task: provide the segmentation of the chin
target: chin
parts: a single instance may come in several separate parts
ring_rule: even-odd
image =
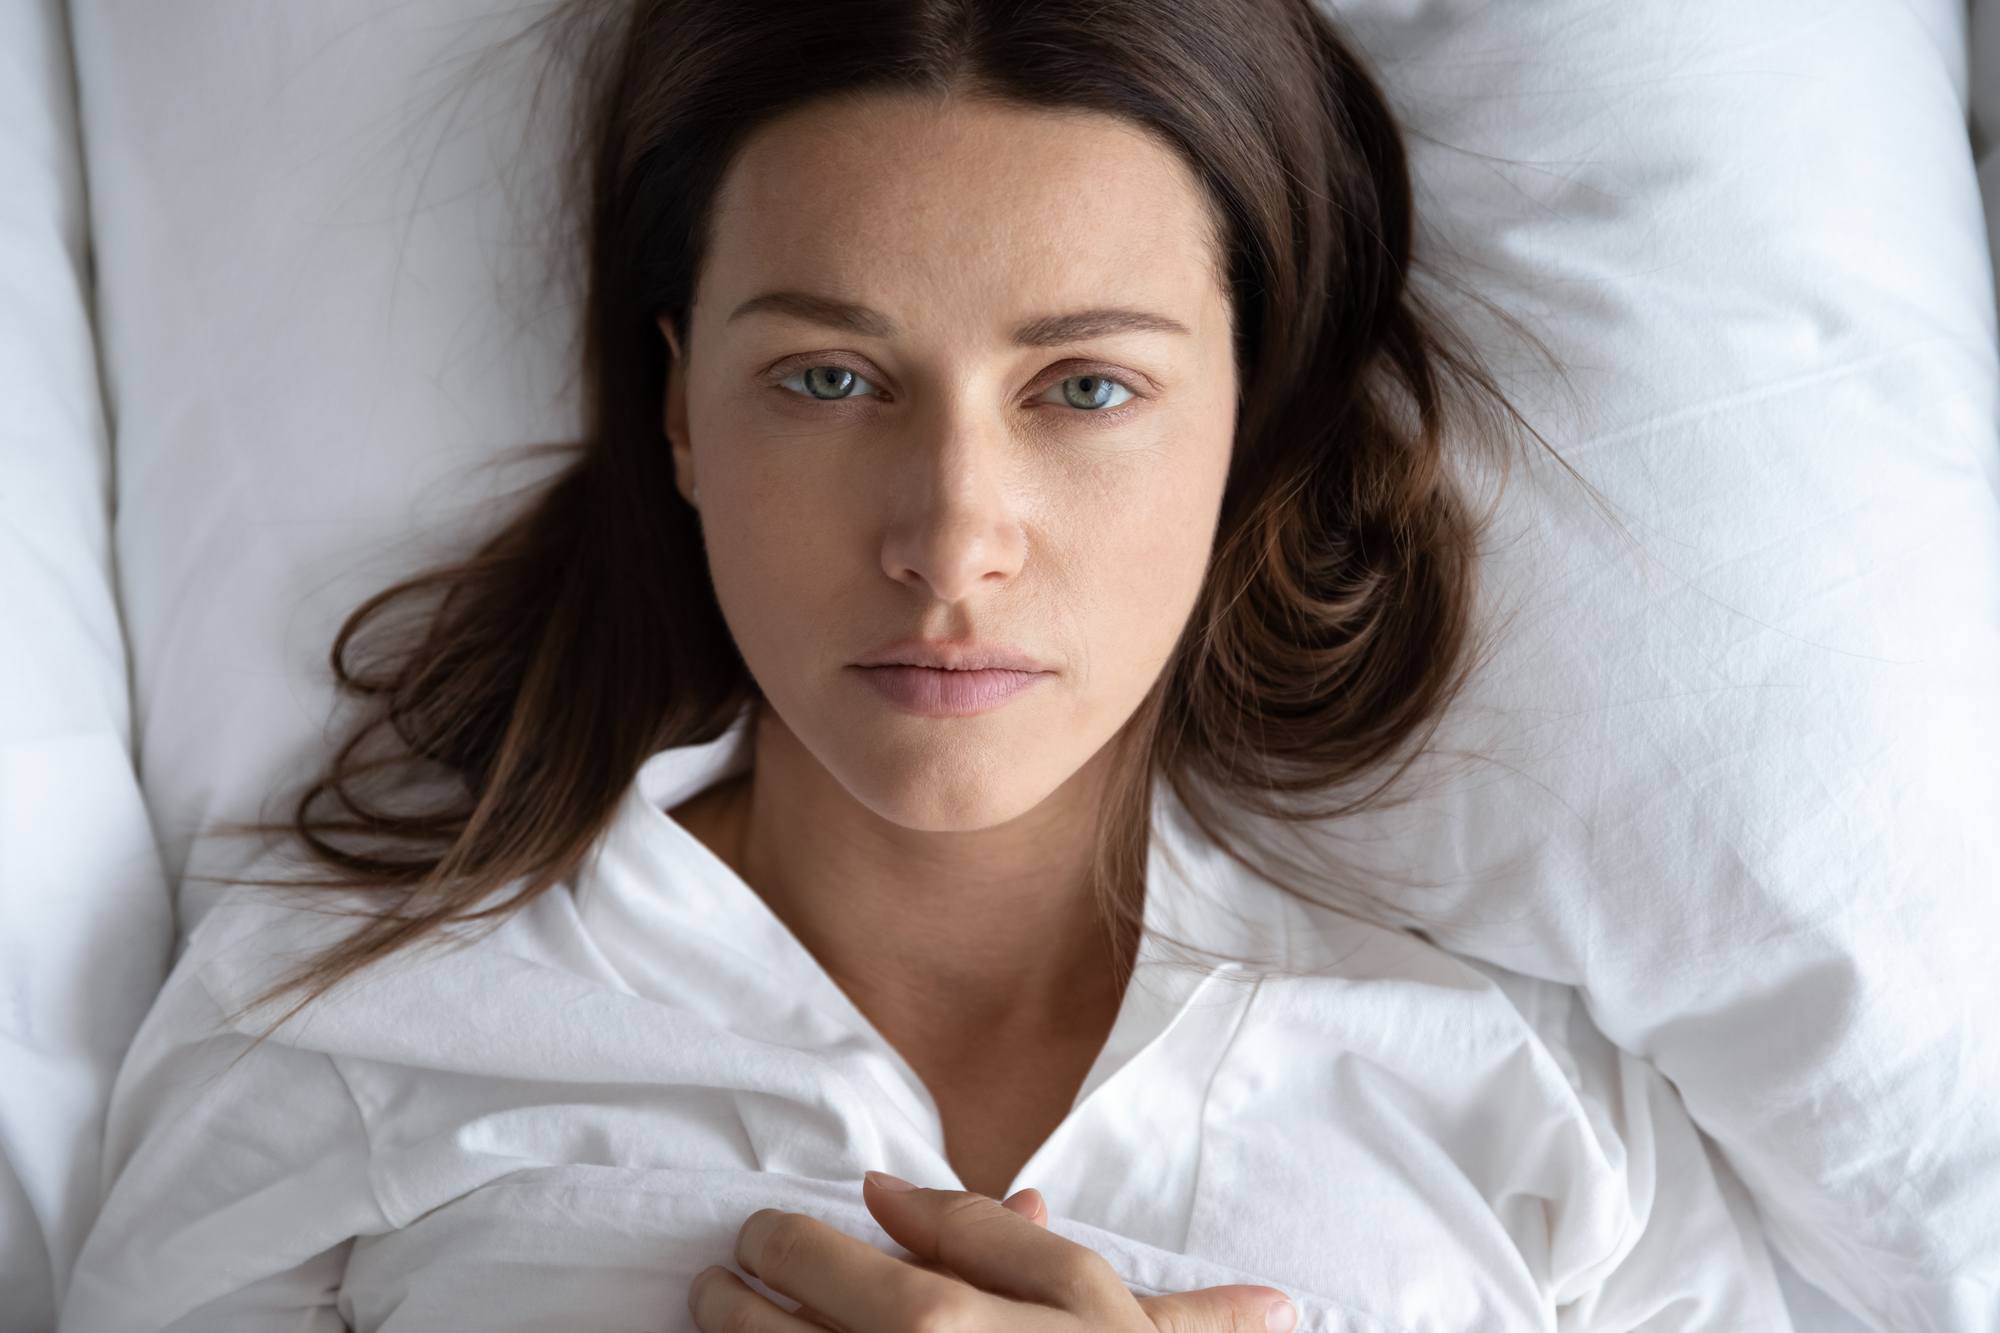
[[[879,747],[836,770],[836,776],[855,798],[884,820],[913,831],[932,833],[974,832],[1001,826],[1039,806],[1071,774],[1050,771],[1046,762],[1023,762],[1022,752],[1039,748],[1027,743],[933,742],[925,745]]]

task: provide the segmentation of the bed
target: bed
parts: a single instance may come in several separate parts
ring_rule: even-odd
[[[1413,138],[1428,270],[1557,456],[1521,463],[1498,492],[1485,595],[1492,645],[1406,804],[1361,820],[1267,833],[1265,851],[1328,876],[1396,886],[1393,910],[1452,949],[1582,989],[1600,1028],[1662,1070],[1760,1205],[1800,1328],[2000,1328],[2000,915],[2000,400],[1990,235],[1978,187],[2000,199],[2000,152],[1979,160],[2000,120],[2000,8],[1941,0],[1767,0],[1733,7],[1672,0],[1329,0],[1376,65]],[[551,257],[564,223],[550,169],[565,136],[534,26],[552,6],[508,0],[182,0],[4,0],[0,30],[0,908],[0,1324],[49,1329],[97,1196],[96,1132],[121,1052],[185,932],[256,848],[226,828],[273,812],[324,752],[335,705],[323,653],[345,611],[395,576],[462,548],[546,462],[524,448],[571,435],[573,275]]]

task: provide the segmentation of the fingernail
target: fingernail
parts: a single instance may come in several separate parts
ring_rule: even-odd
[[[1003,1207],[1020,1215],[1031,1218],[1037,1213],[1041,1205],[1040,1195],[1030,1187],[1016,1192],[1002,1201]]]
[[[909,1182],[884,1172],[876,1171],[865,1172],[865,1180],[877,1187],[892,1192],[913,1192],[917,1187]]]
[[[1290,1333],[1298,1323],[1298,1311],[1291,1301],[1280,1299],[1268,1308],[1265,1321],[1268,1333]]]

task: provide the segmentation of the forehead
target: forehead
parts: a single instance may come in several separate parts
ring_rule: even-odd
[[[1216,230],[1205,193],[1179,155],[1142,129],[1104,114],[1044,111],[983,99],[877,94],[807,106],[758,129],[733,163],[719,196],[702,286],[798,288],[847,300],[977,301],[998,320],[1087,304],[1121,305],[1136,301],[1195,305],[1222,292]]]

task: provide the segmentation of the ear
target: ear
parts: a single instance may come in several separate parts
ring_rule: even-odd
[[[669,355],[663,426],[673,454],[677,489],[690,504],[697,506],[694,464],[688,432],[686,390],[686,360],[677,334],[670,319],[661,314],[658,324],[667,345]]]

